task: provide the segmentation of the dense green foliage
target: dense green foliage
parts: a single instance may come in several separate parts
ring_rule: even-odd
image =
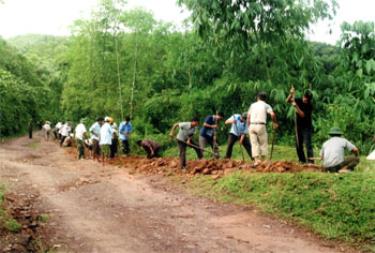
[[[294,110],[284,102],[292,83],[300,93],[307,88],[313,89],[314,97],[314,110],[315,143],[318,147],[327,137],[327,130],[334,125],[339,125],[345,131],[346,135],[366,152],[370,149],[374,132],[375,102],[374,24],[360,22],[342,25],[342,37],[337,46],[332,46],[305,41],[304,33],[312,23],[320,19],[331,18],[336,10],[336,2],[319,0],[313,1],[247,1],[228,2],[183,0],[178,1],[192,11],[193,30],[179,31],[169,24],[156,21],[150,13],[141,9],[127,10],[124,1],[102,0],[90,19],[76,21],[72,28],[73,35],[68,38],[31,35],[10,40],[38,67],[38,77],[52,91],[50,99],[50,119],[78,121],[82,117],[93,119],[100,115],[112,115],[117,122],[126,115],[132,115],[138,136],[164,133],[175,121],[185,121],[196,115],[201,117],[218,110],[224,111],[226,116],[247,110],[259,90],[266,90],[270,96],[269,102],[275,110],[281,123],[280,137],[283,142],[292,143]],[[221,132],[221,141],[225,138],[226,130]]]
[[[307,225],[315,231],[331,239],[340,239],[352,242],[361,242],[374,243],[375,233],[375,223],[371,221],[375,220],[375,198],[373,194],[375,190],[375,173],[334,174],[318,173],[304,173],[266,174],[238,172],[225,177],[216,181],[206,176],[199,177],[192,181],[192,185],[205,195],[225,201],[233,201],[243,204],[255,204],[267,212],[276,213],[283,217],[289,218]]]
[[[28,123],[32,118],[36,122],[46,113],[48,108],[44,107],[47,103],[48,89],[41,80],[33,64],[30,63],[25,57],[20,54],[13,48],[8,45],[4,40],[0,39],[0,123],[0,130],[1,136],[5,136],[15,134],[21,132],[27,128]]]

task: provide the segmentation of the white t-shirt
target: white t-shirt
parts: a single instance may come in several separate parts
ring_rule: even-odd
[[[83,140],[84,135],[87,131],[85,125],[82,123],[81,123],[77,125],[75,129],[75,138],[79,140]]]
[[[112,139],[113,129],[109,123],[107,122],[105,122],[101,128],[100,131],[100,136],[99,145],[111,145],[112,143]]]
[[[194,135],[196,127],[192,127],[191,124],[191,122],[182,122],[178,124],[179,126],[179,131],[177,135],[177,140],[179,140],[183,142],[186,142],[188,138]]]
[[[373,151],[368,155],[366,159],[368,160],[372,160],[375,161],[375,150]]]
[[[267,120],[267,114],[269,114],[273,112],[272,107],[268,104],[263,101],[260,100],[252,104],[251,105],[248,111],[250,114],[250,123],[257,123],[266,124]]]
[[[64,124],[61,128],[61,135],[64,136],[69,136],[70,131],[71,133],[71,128],[68,124]]]
[[[90,128],[89,130],[92,134],[91,138],[97,140],[99,140],[101,127],[99,123],[97,122],[95,122]]]
[[[55,126],[56,129],[60,130],[62,126],[62,123],[60,122],[58,122]]]
[[[320,152],[320,154],[323,159],[323,166],[326,168],[335,166],[340,164],[344,161],[345,149],[351,151],[356,148],[353,144],[344,138],[340,137],[332,137],[324,143]]]
[[[230,133],[236,136],[241,136],[239,135],[247,134],[248,132],[247,125],[245,121],[241,122],[241,115],[239,114],[235,114],[226,120],[235,120],[236,122],[237,123],[232,123],[230,131]]]
[[[45,124],[44,123],[43,128],[45,131],[50,131],[51,130],[51,126],[49,124]]]

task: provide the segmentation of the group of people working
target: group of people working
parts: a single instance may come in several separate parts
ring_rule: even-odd
[[[93,159],[101,160],[104,162],[108,159],[115,157],[121,147],[122,154],[128,155],[130,152],[130,136],[133,130],[132,124],[128,115],[120,124],[118,127],[111,117],[97,118],[95,123],[92,124],[87,131],[86,124],[88,123],[86,118],[81,119],[79,124],[75,127],[73,133],[72,123],[68,121],[64,123],[58,122],[53,129],[51,127],[51,123],[47,120],[42,128],[43,128],[45,135],[45,139],[48,140],[52,130],[54,138],[60,140],[60,146],[70,146],[74,139],[77,149],[78,159],[84,158],[85,154],[85,147],[89,150]],[[159,156],[160,145],[150,140],[140,140],[135,143],[143,148],[147,153],[147,157],[150,158]]]
[[[266,125],[268,115],[271,117],[274,130],[279,127],[275,113],[270,105],[266,103],[267,95],[264,91],[257,94],[257,101],[250,105],[248,112],[233,115],[226,120],[224,124],[230,124],[231,126],[229,133],[225,158],[231,158],[233,146],[237,141],[243,146],[250,158],[254,160],[255,167],[265,160],[268,154],[268,137]],[[208,143],[211,147],[213,156],[218,158],[218,145],[216,141],[216,132],[219,123],[223,118],[223,113],[217,113],[214,115],[209,115],[205,119],[199,135],[199,146],[194,142],[193,137],[196,130],[199,125],[199,120],[195,117],[189,122],[182,122],[174,124],[170,132],[170,136],[174,136],[177,128],[179,129],[178,133],[176,137],[179,151],[180,168],[186,168],[186,148],[190,147],[194,149],[199,159],[203,158],[203,152],[208,150],[205,147]],[[295,129],[296,135],[296,150],[300,163],[314,163],[314,154],[312,144],[313,125],[312,124],[312,110],[313,112],[312,99],[313,95],[308,89],[301,98],[295,98],[295,89],[292,88],[286,101],[295,107],[296,115]],[[334,172],[352,171],[359,162],[359,150],[350,142],[341,136],[344,135],[339,128],[335,127],[330,130],[329,135],[332,137],[324,143],[320,154],[320,158],[323,162],[323,166],[327,171]],[[345,157],[345,148],[356,156]],[[305,154],[304,145],[307,149]]]
[[[87,119],[82,119],[71,135],[73,125],[69,122],[62,123],[58,122],[52,131],[51,123],[47,121],[43,127],[45,131],[45,137],[48,141],[51,130],[62,146],[68,145],[75,138],[79,159],[84,158],[84,151],[85,147],[89,148],[94,159],[106,159],[114,157],[117,153],[120,139],[123,154],[130,154],[129,138],[133,129],[129,117],[125,117],[118,127],[111,117],[100,118],[87,130],[85,124]],[[238,142],[246,151],[248,155],[254,162],[255,167],[265,160],[268,154],[268,136],[266,127],[268,114],[272,120],[272,125],[275,130],[279,127],[275,113],[270,105],[266,103],[267,97],[266,92],[258,92],[255,102],[251,104],[247,112],[230,116],[224,123],[231,126],[228,137],[225,159],[231,158],[234,144]],[[186,150],[188,146],[194,149],[198,158],[203,158],[203,152],[210,152],[214,158],[220,158],[217,137],[217,130],[224,117],[223,113],[217,112],[216,114],[207,116],[200,130],[198,144],[194,142],[193,137],[199,125],[199,118],[194,118],[188,122],[181,122],[174,124],[170,131],[170,136],[174,137],[177,128],[178,130],[176,138],[179,151],[180,168],[184,169],[187,165],[186,156]],[[291,104],[295,108],[296,114],[295,120],[296,148],[298,158],[301,163],[314,163],[314,154],[312,144],[313,127],[312,122],[312,94],[308,89],[301,98],[295,98],[295,89],[292,88],[286,102]],[[359,149],[343,137],[340,129],[335,127],[330,130],[329,135],[332,137],[323,144],[320,154],[320,158],[323,162],[323,167],[329,172],[348,171],[352,170],[359,162]],[[150,140],[140,140],[135,142],[146,151],[148,158],[158,157],[161,147],[158,143]],[[345,158],[344,153],[345,149],[351,151],[355,156]],[[208,150],[205,146],[210,146],[212,151]]]

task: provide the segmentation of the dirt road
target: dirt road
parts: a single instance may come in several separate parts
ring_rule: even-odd
[[[39,133],[32,141],[24,137],[0,145],[0,179],[7,184],[8,189],[20,193],[35,192],[40,196],[35,205],[42,212],[49,215],[48,229],[51,231],[49,241],[54,246],[57,252],[101,253],[132,252],[146,253],[155,252],[226,252],[282,252],[295,253],[308,252],[343,252],[341,248],[320,240],[308,233],[294,227],[261,214],[256,209],[220,204],[192,196],[177,189],[165,179],[159,176],[136,176],[129,174],[127,169],[111,166],[103,167],[99,164],[90,160],[76,161],[55,143],[42,140]]]

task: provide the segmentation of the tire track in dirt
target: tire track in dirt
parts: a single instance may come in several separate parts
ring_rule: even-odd
[[[226,252],[252,252],[256,253],[275,252],[323,252],[354,252],[349,249],[341,249],[333,244],[318,240],[310,234],[294,227],[260,214],[254,209],[214,203],[204,199],[190,196],[178,190],[168,190],[174,188],[162,176],[136,176],[129,174],[127,169],[110,166],[103,167],[98,163],[88,160],[76,161],[55,143],[41,140],[41,135],[37,134],[35,139],[20,138],[0,146],[0,157],[1,161],[0,172],[1,177],[12,190],[19,192],[26,191],[31,187],[38,190],[40,198],[35,205],[50,215],[50,243],[55,245],[57,252],[103,253],[128,252]]]

